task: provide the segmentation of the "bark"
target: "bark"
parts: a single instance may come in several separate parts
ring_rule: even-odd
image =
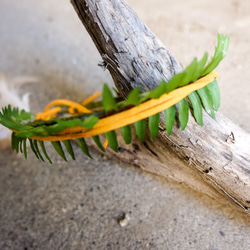
[[[82,22],[93,40],[98,50],[102,57],[103,62],[100,66],[108,69],[112,76],[115,84],[119,91],[126,96],[133,88],[140,86],[142,91],[154,88],[163,79],[170,80],[175,73],[183,70],[179,64],[164,46],[161,42],[146,26],[136,15],[130,7],[123,1],[116,0],[112,1],[104,0],[73,1],[72,2]]]
[[[250,136],[220,113],[216,114],[216,122],[204,112],[204,126],[202,127],[196,124],[195,120],[191,117],[185,131],[181,131],[176,124],[171,137],[162,129],[157,138],[151,141],[148,136],[143,144],[135,138],[131,145],[126,145],[119,137],[120,151],[117,155],[110,150],[106,153],[112,157],[117,156],[121,160],[137,166],[146,171],[181,182],[192,188],[219,200],[228,201],[241,207],[248,214],[250,210],[250,152],[249,148]],[[126,97],[130,90],[139,85],[143,91],[154,88],[162,79],[167,81],[176,73],[181,71],[180,65],[160,41],[137,16],[131,8],[122,0],[71,0],[76,12],[92,38],[103,59],[101,66],[109,70],[119,91]]]

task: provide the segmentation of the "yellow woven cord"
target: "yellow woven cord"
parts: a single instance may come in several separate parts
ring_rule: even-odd
[[[80,104],[84,106],[90,103],[95,99],[101,95],[101,92],[96,92],[96,93],[92,95],[83,101],[83,102]]]
[[[104,149],[106,149],[108,145],[108,141],[106,137],[105,140],[103,144]]]
[[[36,120],[43,120],[45,121],[55,117],[57,116],[55,115],[61,111],[61,109],[60,107],[56,107],[52,109],[50,109],[51,107],[56,106],[69,106],[68,111],[70,114],[85,113],[91,113],[91,110],[88,109],[83,106],[88,104],[101,95],[101,93],[100,92],[96,92],[96,93],[92,95],[85,100],[80,104],[79,104],[75,102],[63,99],[61,99],[55,100],[48,104],[45,109],[43,113],[37,113],[36,116]]]
[[[56,107],[52,109],[45,112],[45,111],[42,113],[37,113],[36,116],[35,120],[41,120],[46,121],[51,119],[52,118],[56,117],[56,114],[60,112],[61,110],[61,108],[60,107]]]
[[[48,104],[44,111],[46,112],[47,111],[53,106],[63,106],[61,105],[69,106],[71,110],[75,109],[80,113],[91,113],[91,111],[80,104],[75,102],[63,99],[53,100],[50,104]]]
[[[57,141],[89,137],[105,133],[136,122],[143,119],[147,118],[164,110],[172,106],[183,99],[190,94],[195,91],[204,87],[215,80],[219,75],[217,72],[213,71],[211,73],[197,80],[196,82],[174,90],[167,94],[163,94],[160,98],[156,99],[152,99],[140,105],[116,114],[100,119],[98,123],[91,129],[85,129],[79,126],[72,128],[68,128],[59,134],[45,137],[35,136],[30,138],[37,140],[50,141]]]

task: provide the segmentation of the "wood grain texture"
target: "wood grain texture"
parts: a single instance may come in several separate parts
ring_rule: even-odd
[[[121,160],[137,166],[146,171],[181,182],[192,188],[224,202],[227,200],[241,208],[248,214],[250,210],[250,136],[220,113],[216,114],[216,121],[204,113],[204,127],[197,125],[192,116],[185,131],[181,131],[176,123],[172,135],[168,136],[164,130],[160,132],[157,138],[152,141],[148,135],[144,144],[135,138],[131,145],[126,145],[119,133],[120,152],[117,154],[108,149],[107,155],[111,157],[117,157]],[[167,81],[176,73],[181,71],[181,66],[153,33],[145,25],[123,0],[71,0],[73,5],[80,18],[93,40],[103,59],[101,66],[109,70],[120,93],[126,97],[130,90],[138,86],[144,91],[153,88],[163,79]],[[161,117],[161,122],[164,126],[164,117]]]
[[[147,27],[138,17],[131,8],[127,5],[125,1],[95,0],[89,0],[85,1],[72,1],[76,11],[94,42],[103,60],[101,66],[109,70],[116,86],[125,96],[135,87],[140,86],[142,91],[154,88],[163,78],[167,81],[171,79],[174,74],[183,70],[179,64],[161,42]]]

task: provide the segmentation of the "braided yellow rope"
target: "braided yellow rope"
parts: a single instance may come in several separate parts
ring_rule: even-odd
[[[81,138],[90,137],[105,133],[125,126],[136,122],[149,117],[167,109],[186,97],[193,92],[204,87],[220,76],[216,71],[212,71],[211,73],[197,80],[196,82],[174,90],[168,94],[164,94],[158,99],[152,99],[145,102],[140,105],[110,116],[100,119],[98,123],[91,129],[84,129],[79,126],[71,128],[66,129],[57,135],[52,135],[45,137],[35,136],[30,138],[35,140],[48,141],[61,141],[65,140]],[[58,105],[64,105],[69,106],[69,112],[74,113],[76,109],[78,111],[76,112],[91,113],[91,111],[80,104],[66,100],[55,100],[49,104],[46,108],[44,113],[37,114],[37,120],[42,118],[47,119],[51,116],[53,116],[57,113],[56,109],[60,111],[57,107],[51,110],[49,109],[53,106]],[[101,94],[96,93],[81,104],[86,105]]]

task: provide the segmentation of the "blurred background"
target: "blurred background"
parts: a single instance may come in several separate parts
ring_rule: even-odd
[[[145,173],[139,169],[114,161],[95,153],[93,161],[83,155],[77,147],[75,149],[77,160],[64,162],[54,153],[52,148],[47,146],[54,164],[39,162],[30,152],[26,161],[22,155],[16,155],[10,148],[7,143],[0,152],[0,249],[183,249],[250,249],[250,221],[248,217],[208,197],[195,192],[182,185]],[[40,112],[48,102],[56,98],[62,98],[80,101],[100,89],[105,81],[112,86],[110,74],[97,66],[101,59],[87,32],[82,25],[69,1],[50,0],[38,1],[24,0],[19,2],[12,0],[0,0],[0,106],[14,102],[29,108],[33,113]],[[222,100],[220,111],[249,133],[250,104],[249,97],[250,35],[250,2],[243,0],[174,0],[128,0],[129,4],[161,40],[184,67],[195,57],[201,58],[206,50],[212,56],[217,40],[217,34],[221,33],[230,36],[230,45],[228,55],[217,69],[220,74],[219,82]],[[6,88],[16,95],[7,98]],[[127,221],[125,226],[119,221],[125,217]]]

